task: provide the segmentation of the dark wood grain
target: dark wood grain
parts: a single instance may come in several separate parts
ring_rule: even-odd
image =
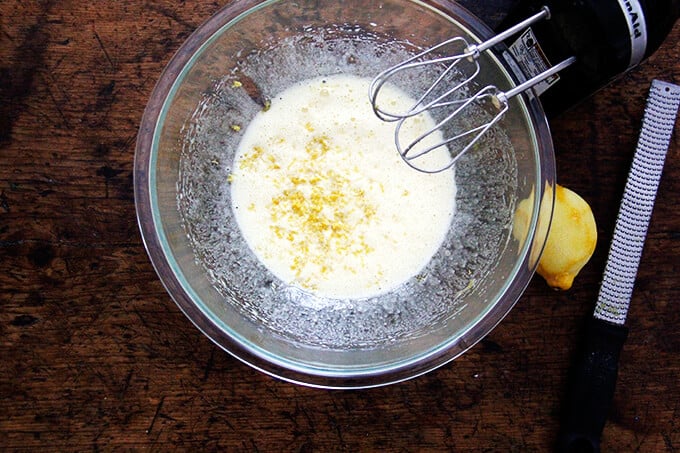
[[[366,391],[320,391],[280,382],[240,364],[201,335],[176,307],[159,282],[146,255],[135,220],[132,179],[135,140],[143,109],[161,70],[186,37],[224,3],[204,1],[2,1],[0,11],[0,450],[96,450],[361,451],[547,451],[555,440],[567,372],[585,317],[593,308],[625,179],[639,131],[646,93],[653,77],[680,84],[680,27],[678,23],[660,51],[641,66],[551,123],[558,155],[558,181],[582,194],[593,207],[601,237],[595,254],[570,292],[551,292],[540,278],[536,277],[514,310],[485,340],[455,362],[414,381]],[[630,335],[624,349],[615,401],[603,439],[605,451],[677,451],[680,447],[680,309],[680,219],[677,208],[680,185],[680,132],[676,126],[641,266],[629,319]],[[500,3],[466,2],[472,10],[497,22]]]

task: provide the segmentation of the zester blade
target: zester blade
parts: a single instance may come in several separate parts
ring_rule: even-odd
[[[643,119],[642,128],[624,192],[594,314],[595,318],[621,325],[625,323],[641,256],[666,156],[680,103],[680,86],[657,80],[654,80],[651,86]]]

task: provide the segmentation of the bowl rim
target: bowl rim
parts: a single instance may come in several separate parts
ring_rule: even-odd
[[[186,317],[211,341],[238,360],[270,376],[305,386],[336,389],[352,389],[376,387],[400,382],[420,376],[448,363],[469,350],[498,325],[512,309],[528,285],[540,255],[531,253],[532,241],[528,240],[522,247],[524,258],[516,264],[516,269],[527,268],[524,278],[515,278],[506,285],[501,297],[510,294],[515,296],[501,303],[492,303],[466,330],[431,349],[399,363],[372,369],[344,370],[338,372],[320,367],[302,366],[265,354],[221,329],[199,308],[171,265],[173,258],[164,247],[163,226],[155,221],[153,177],[151,170],[154,162],[154,140],[162,121],[164,105],[170,100],[180,78],[201,50],[223,29],[255,9],[286,0],[236,0],[225,6],[195,30],[176,52],[162,72],[152,92],[142,118],[137,139],[134,162],[133,179],[137,221],[145,248],[155,270],[165,289]],[[534,96],[523,94],[523,110],[534,126],[533,132],[541,158],[539,162],[541,179],[536,186],[536,194],[555,193],[550,188],[555,186],[555,168],[553,146],[547,120],[539,100]],[[452,17],[474,36],[483,39],[493,36],[494,32],[482,21],[457,3],[447,0],[407,0],[425,6],[447,17]],[[543,200],[540,195],[534,198],[534,208],[537,213],[542,202],[549,202],[548,219],[533,219],[530,231],[536,234],[538,221],[549,222],[552,215],[553,200]],[[494,57],[509,79],[517,83],[518,74],[495,52]],[[545,237],[541,243],[532,245],[543,249]]]

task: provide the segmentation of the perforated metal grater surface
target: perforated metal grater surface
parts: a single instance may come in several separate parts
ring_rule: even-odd
[[[626,319],[635,280],[664,164],[680,103],[680,86],[656,80],[652,84],[647,101],[641,132],[624,192],[597,302],[593,317],[622,326]]]

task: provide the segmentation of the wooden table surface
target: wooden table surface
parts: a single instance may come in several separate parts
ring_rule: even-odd
[[[654,77],[680,84],[680,23],[653,57],[581,105],[551,122],[557,153],[558,181],[580,193],[592,206],[601,236],[594,256],[569,292],[554,292],[537,276],[512,312],[487,338],[455,362],[420,378],[397,385],[362,391],[323,391],[280,382],[242,365],[203,336],[182,314],[162,287],[145,253],[136,222],[132,178],[136,134],[144,106],[164,65],[189,34],[223,5],[224,1],[176,0],[140,1],[2,0],[0,12],[0,450],[83,450],[372,451],[546,451],[552,447],[558,428],[567,371],[585,319],[593,309],[619,203],[640,126],[647,90]],[[677,451],[680,447],[680,217],[677,212],[680,189],[680,129],[676,125],[629,313],[630,334],[622,355],[618,387],[603,438],[604,451]],[[500,19],[502,13],[497,4],[468,1],[467,6],[491,23]]]

